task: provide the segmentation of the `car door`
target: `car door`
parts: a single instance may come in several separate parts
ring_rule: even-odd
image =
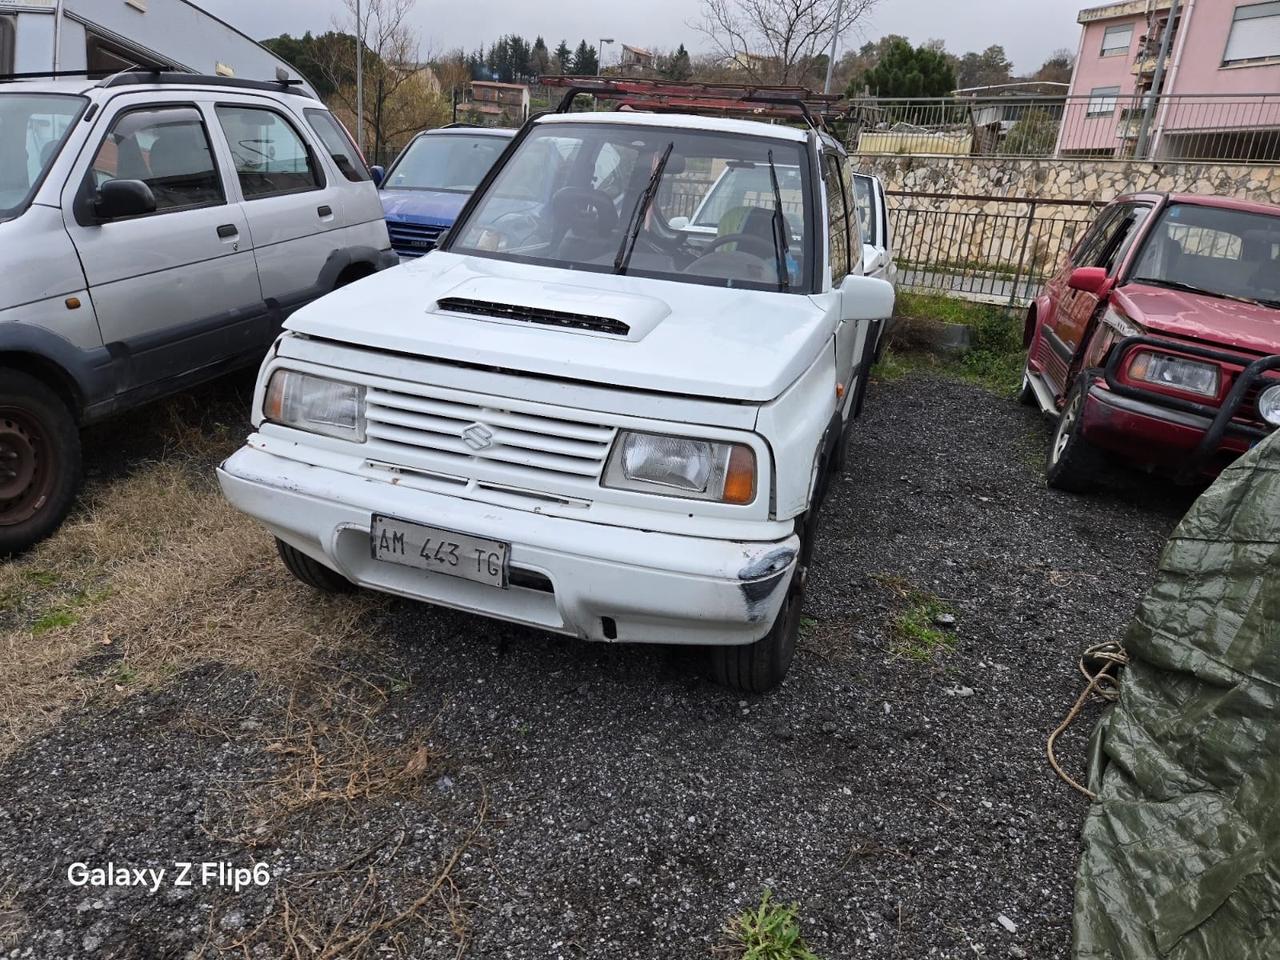
[[[228,200],[224,173],[214,156],[204,115],[195,103],[127,97],[107,109],[99,124],[102,134],[90,140],[63,192],[64,221],[84,269],[102,339],[117,362],[117,392],[146,389],[158,391],[195,371],[250,352],[261,345],[264,311],[247,225],[239,208]],[[112,179],[143,181],[156,199],[154,213],[106,221],[94,213],[94,199],[101,185]]]
[[[302,124],[271,101],[242,98],[232,101],[221,99],[214,107],[218,127],[235,173],[240,202],[252,236],[263,296],[279,318],[331,289],[336,276],[328,276],[335,252],[343,248],[342,191],[339,182],[331,180],[317,150],[302,130]]]
[[[1047,349],[1056,354],[1053,362],[1045,366],[1045,372],[1058,394],[1065,393],[1071,376],[1073,360],[1082,346],[1100,302],[1098,294],[1069,288],[1066,281],[1072,270],[1082,267],[1102,267],[1112,276],[1150,209],[1149,204],[1123,203],[1111,207],[1071,258],[1070,266],[1060,278],[1056,306],[1047,330]]]
[[[861,239],[855,216],[850,216],[852,202],[850,185],[842,174],[844,164],[837,155],[825,152],[822,156],[822,175],[828,233],[828,265],[832,290],[841,292],[840,321],[836,330],[836,351],[837,379],[843,404],[842,415],[847,419],[853,409],[855,397],[859,388],[858,377],[870,330],[870,323],[850,320],[852,304],[846,302],[843,288],[848,277],[858,275],[860,256],[854,256],[852,251],[861,249]]]

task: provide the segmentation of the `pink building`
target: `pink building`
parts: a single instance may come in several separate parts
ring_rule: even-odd
[[[1232,159],[1257,162],[1280,162],[1280,0],[1182,0],[1175,24],[1161,89],[1148,129],[1149,157],[1160,159]],[[1169,29],[1171,0],[1129,0],[1081,10],[1078,19],[1083,29],[1058,147],[1063,155],[1134,156],[1165,30]]]

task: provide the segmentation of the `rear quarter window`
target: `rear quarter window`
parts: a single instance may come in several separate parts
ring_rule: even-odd
[[[338,169],[347,180],[353,182],[362,182],[372,180],[371,173],[344,127],[328,111],[314,109],[304,111],[307,121]]]

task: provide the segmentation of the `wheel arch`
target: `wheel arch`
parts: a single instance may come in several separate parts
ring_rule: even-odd
[[[72,374],[56,361],[42,354],[27,350],[5,349],[0,346],[0,368],[19,371],[40,381],[50,388],[65,403],[78,423],[82,420],[86,404],[86,399],[82,386]]]

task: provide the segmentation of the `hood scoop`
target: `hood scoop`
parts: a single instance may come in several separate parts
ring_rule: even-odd
[[[462,315],[486,322],[561,330],[590,336],[631,341],[640,341],[671,313],[668,303],[656,297],[567,283],[521,282],[499,277],[472,277],[449,290],[433,304],[431,311],[438,315]]]
[[[630,333],[630,327],[618,319],[529,306],[520,306],[460,297],[446,297],[437,302],[438,308],[443,311],[586,331],[624,337]]]

